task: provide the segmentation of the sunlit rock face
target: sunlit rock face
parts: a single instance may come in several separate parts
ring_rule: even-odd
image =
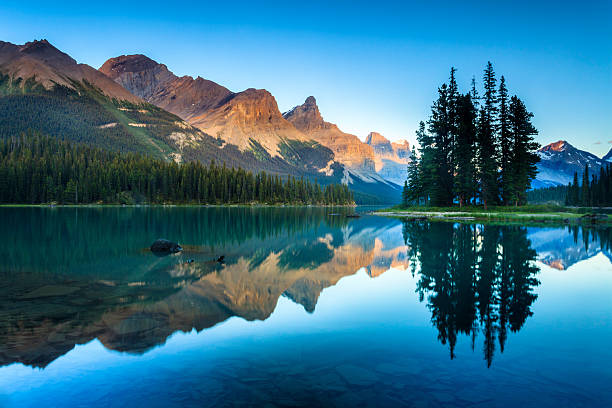
[[[273,157],[279,155],[281,142],[285,139],[305,141],[306,137],[282,117],[275,99],[268,91],[261,89],[248,89],[242,92],[235,93],[214,82],[200,77],[194,78],[188,76],[178,77],[168,70],[166,66],[158,63],[143,55],[127,55],[109,59],[104,63],[100,70],[122,86],[151,103],[177,115],[199,129],[230,144],[236,145],[242,150],[252,149],[254,141]]]
[[[255,158],[269,167],[271,163],[293,168],[289,173],[299,175],[305,170],[311,173],[313,177],[322,176],[334,177],[334,181],[352,185],[355,190],[394,203],[399,197],[398,187],[376,173],[375,155],[371,147],[359,140],[356,136],[343,132],[335,125],[324,121],[313,97],[309,97],[306,102],[283,115],[279,110],[276,99],[267,90],[250,88],[241,92],[233,92],[216,83],[202,78],[176,77],[166,66],[139,54],[111,58],[102,65],[100,71],[139,97],[178,116],[196,128],[218,141],[222,149],[228,146],[237,148],[240,152],[253,153]]]
[[[99,70],[122,86],[151,103],[177,115],[203,131],[230,144],[236,145],[242,150],[261,147],[272,156],[279,156],[284,138],[303,142],[308,139],[283,117],[275,99],[269,92],[263,89],[248,89],[242,92],[235,93],[214,82],[200,77],[194,78],[188,76],[178,77],[168,70],[166,66],[158,63],[143,55],[129,55],[108,59]]]
[[[334,153],[337,160],[350,168],[371,171],[375,171],[374,165],[375,157],[374,152],[370,146],[362,142],[357,136],[343,132],[335,124],[324,121],[317,105],[316,100],[313,96],[309,96],[302,105],[297,106],[283,114],[284,118],[309,137],[330,148]]]
[[[371,132],[366,139],[366,143],[372,147],[375,155],[375,170],[384,179],[389,180],[397,184],[402,185],[407,178],[407,167],[411,159],[411,150],[408,142],[404,140],[392,143],[382,135],[376,132]]]
[[[191,123],[195,126],[214,136],[233,144],[244,150],[253,147],[253,141],[257,143],[273,156],[281,154],[281,146],[285,139],[289,139],[302,142],[308,142],[309,138],[284,119],[278,108],[275,98],[267,91],[263,89],[251,89],[233,95],[222,104],[202,114],[191,118]]]
[[[50,89],[59,86],[75,89],[73,81],[80,82],[85,81],[93,85],[109,97],[137,103],[142,102],[140,98],[132,94],[100,72],[85,64],[80,64],[67,54],[59,50],[46,40],[36,40],[22,45],[18,45],[7,42],[0,41],[0,74],[8,76],[10,84],[20,87],[32,86],[31,81],[42,86],[46,89]]]
[[[195,78],[188,76],[179,77],[173,74],[166,66],[140,54],[134,55],[125,55],[109,59],[100,67],[100,71],[135,95],[188,121],[193,117],[201,115],[208,110],[217,106],[226,98],[234,94],[228,89],[214,82],[199,77]]]

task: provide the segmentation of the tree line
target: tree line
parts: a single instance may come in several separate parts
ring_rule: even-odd
[[[566,185],[554,186],[530,191],[528,195],[529,202],[536,203],[543,203],[552,202],[569,206],[586,207],[607,207],[612,206],[612,164],[608,164],[600,167],[598,174],[591,174],[589,166],[587,164],[581,178],[575,171],[573,181]]]
[[[578,180],[578,174],[574,173],[573,182],[568,183],[565,204],[571,206],[581,206],[585,207],[604,206],[612,206],[612,169],[611,165],[603,166],[600,167],[599,176],[595,174],[590,175],[588,163],[583,173],[581,185]]]
[[[316,181],[289,176],[285,178],[263,172],[255,174],[240,168],[231,168],[213,163],[207,166],[199,162],[182,163],[167,162],[136,153],[118,153],[38,135],[24,135],[0,140],[0,203],[58,203],[62,204],[101,203],[119,203],[124,204],[145,203],[244,204],[254,203],[277,204],[310,204],[341,205],[354,204],[353,195],[346,185],[332,184],[323,187]]]
[[[456,68],[451,68],[449,82],[438,88],[438,98],[432,105],[431,114],[427,122],[420,122],[416,135],[420,147],[408,168],[408,178],[404,186],[402,201],[403,206],[415,205],[451,206],[457,202],[460,206],[482,204],[486,207],[490,205],[520,205],[526,203],[526,194],[537,172],[536,165],[539,160],[536,150],[541,146],[533,140],[537,132],[532,122],[533,115],[518,96],[510,97],[503,75],[498,85],[493,67],[490,61],[485,68],[483,77],[484,89],[483,95],[479,96],[474,78],[470,92],[460,93],[456,79]]]

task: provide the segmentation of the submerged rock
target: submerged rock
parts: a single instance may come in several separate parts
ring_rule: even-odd
[[[182,247],[177,243],[164,239],[158,239],[151,245],[150,250],[157,254],[165,254],[176,253],[182,251]]]
[[[593,223],[603,222],[608,219],[607,215],[603,214],[593,214],[589,213],[581,217],[582,222]]]

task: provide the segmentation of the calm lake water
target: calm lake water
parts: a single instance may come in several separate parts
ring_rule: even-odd
[[[372,216],[345,218],[342,210],[309,208],[0,208],[0,407],[215,406],[402,406],[425,407],[612,407],[612,229],[554,228],[415,222]],[[179,241],[184,252],[159,258],[147,249],[159,237]],[[224,254],[225,263],[213,261]]]

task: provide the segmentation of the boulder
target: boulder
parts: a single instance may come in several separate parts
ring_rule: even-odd
[[[151,251],[157,254],[165,254],[176,253],[182,251],[182,247],[177,243],[164,239],[157,239],[150,247]]]

